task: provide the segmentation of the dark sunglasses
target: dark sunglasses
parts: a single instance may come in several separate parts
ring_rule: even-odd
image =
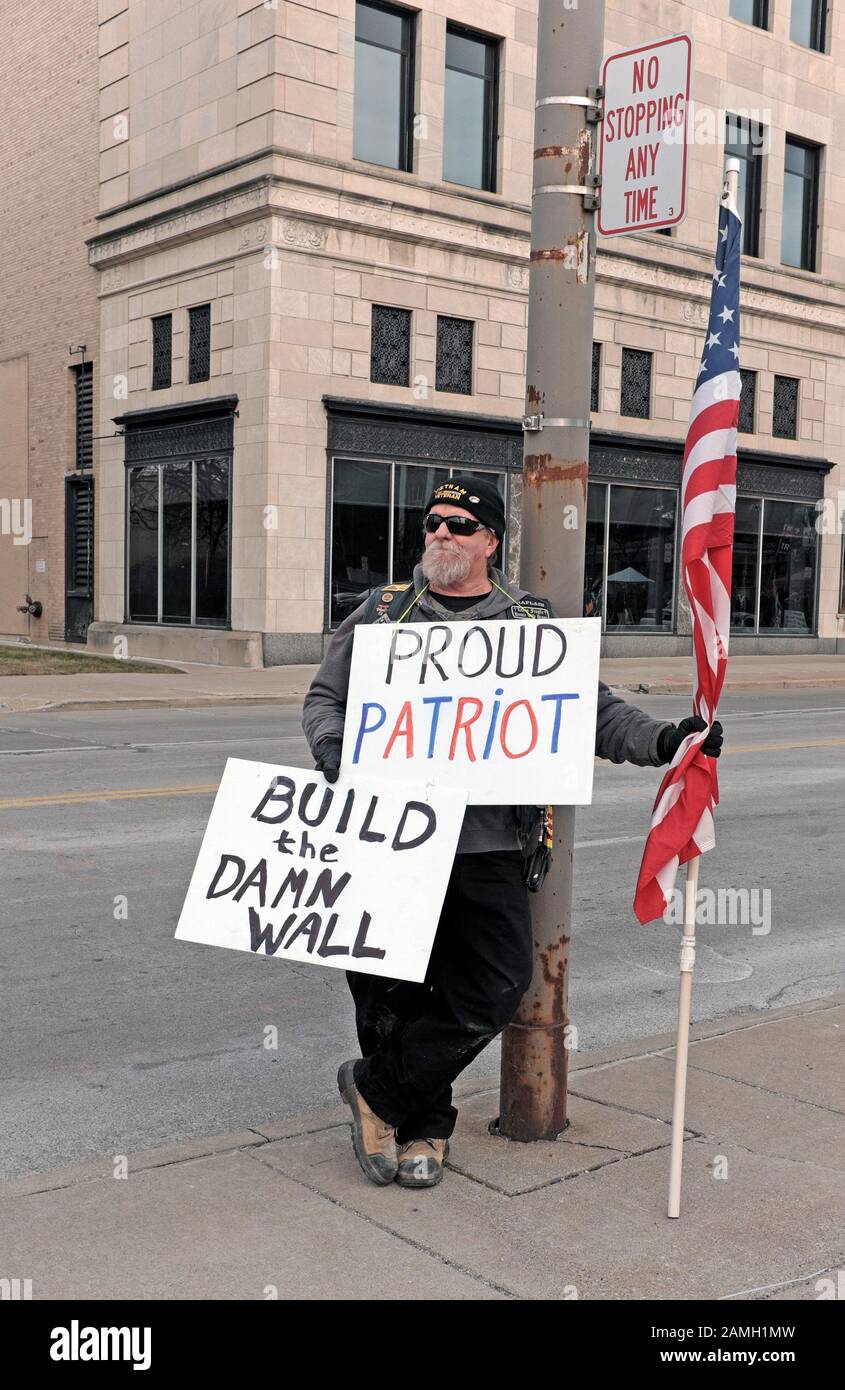
[[[424,530],[430,534],[434,534],[445,521],[449,534],[467,537],[480,530],[487,529],[480,521],[469,517],[451,516],[445,517],[432,511],[426,515],[423,522]]]

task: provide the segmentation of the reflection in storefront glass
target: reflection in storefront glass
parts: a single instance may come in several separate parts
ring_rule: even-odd
[[[676,493],[668,489],[632,487],[612,485],[611,492],[605,609],[607,629],[634,628],[641,630],[672,630]]]
[[[410,580],[423,548],[422,526],[425,505],[432,491],[449,477],[449,468],[425,467],[397,464],[395,468],[393,521],[394,525],[393,560],[393,578],[401,583]]]
[[[229,508],[228,503],[229,476],[228,460],[221,458],[196,461],[195,620],[197,624],[219,624],[227,621],[228,529]]]
[[[794,634],[811,633],[815,628],[815,604],[817,545],[818,538],[814,523],[817,516],[815,507],[797,503],[766,500],[764,505],[760,600],[760,631],[790,632]]]
[[[154,623],[158,621],[158,502],[159,468],[150,465],[129,469],[128,528],[128,618],[134,621]]]
[[[360,604],[373,587],[385,583],[388,577],[388,557],[390,466],[383,463],[346,460],[336,460],[334,464],[331,597],[331,622],[339,623]]]
[[[592,617],[601,615],[604,583],[604,556],[605,522],[607,499],[607,484],[589,483],[588,488],[586,540],[585,549],[585,574],[583,608],[584,616]]]
[[[732,578],[731,609],[731,627],[737,631],[754,630],[756,619],[759,535],[762,500],[755,498],[738,498],[736,504]]]
[[[163,471],[162,479],[163,487],[162,537],[163,557],[163,623],[189,623],[191,619],[191,558],[192,468],[190,463],[168,465]]]
[[[494,480],[507,510],[507,477],[504,471],[472,469],[455,466],[377,462],[335,459],[333,467],[331,625],[338,625],[377,587],[389,581],[403,583],[411,580],[424,546],[422,526],[426,502],[434,488],[454,473]],[[507,535],[492,562],[503,568],[502,555],[507,553]],[[391,474],[393,479],[393,511],[390,515]]]

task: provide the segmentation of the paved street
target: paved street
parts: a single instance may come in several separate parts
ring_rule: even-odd
[[[227,755],[300,764],[308,760],[296,706],[266,706],[5,714],[0,717],[0,779],[3,1009],[2,1168],[10,1174],[276,1121],[337,1104],[334,1078],[338,1060],[355,1052],[351,1013],[342,973],[173,941],[173,932],[213,794]],[[717,850],[702,861],[701,886],[770,890],[770,931],[749,925],[701,926],[693,1003],[694,1022],[823,998],[845,988],[841,869],[845,796],[845,700],[836,689],[728,695],[721,706],[729,749],[722,761]],[[673,1029],[677,994],[676,929],[660,924],[639,928],[629,906],[659,770],[598,764],[594,805],[578,814],[577,901],[572,974],[572,1016],[581,1049],[592,1049]],[[639,696],[639,703],[657,716],[679,718],[689,711],[688,697]],[[499,1053],[492,1047],[473,1066],[466,1080],[495,1078]],[[278,1051],[262,1046],[268,1023],[279,1028]]]

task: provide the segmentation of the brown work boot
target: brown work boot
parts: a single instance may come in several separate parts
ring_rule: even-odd
[[[395,1178],[398,1166],[395,1128],[382,1121],[369,1106],[355,1085],[353,1075],[354,1059],[341,1064],[338,1074],[338,1086],[342,1098],[351,1108],[353,1117],[352,1132],[353,1146],[358,1163],[368,1179],[378,1185],[389,1185]]]
[[[399,1162],[396,1180],[400,1185],[408,1187],[426,1187],[435,1185],[441,1181],[443,1176],[443,1163],[449,1152],[449,1139],[434,1138],[436,1139],[419,1139],[407,1142],[399,1147]]]

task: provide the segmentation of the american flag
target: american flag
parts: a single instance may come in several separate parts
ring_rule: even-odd
[[[715,846],[713,810],[718,802],[716,761],[698,751],[715,717],[727,665],[730,622],[732,554],[736,496],[736,440],[741,382],[739,367],[739,292],[741,221],[731,195],[723,193],[708,328],[692,402],[682,468],[681,497],[682,526],[681,567],[692,613],[695,694],[692,709],[706,721],[707,728],[684,739],[666,773],[657,794],[636,888],[633,910],[642,924],[662,916],[670,900],[679,866]]]

